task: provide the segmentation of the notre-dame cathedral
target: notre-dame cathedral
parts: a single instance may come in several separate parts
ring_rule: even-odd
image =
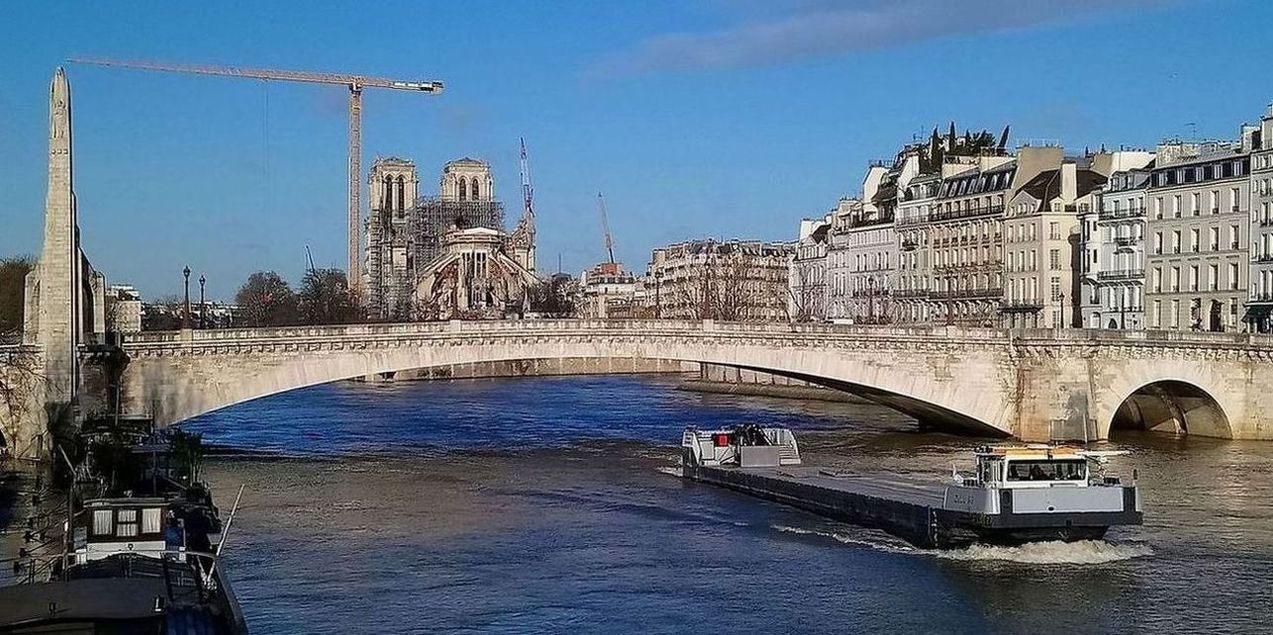
[[[504,231],[504,207],[495,197],[493,177],[487,162],[466,158],[448,162],[441,171],[440,195],[420,197],[418,175],[413,161],[396,158],[380,158],[374,162],[369,175],[371,213],[368,220],[364,287],[368,319],[383,321],[501,318],[524,311],[527,290],[539,281],[535,274],[534,212],[525,212],[512,235]]]

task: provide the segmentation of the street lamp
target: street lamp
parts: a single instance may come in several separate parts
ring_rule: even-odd
[[[202,273],[199,279],[200,291],[200,303],[199,328],[206,328],[205,315],[205,290],[206,278]]]
[[[183,270],[184,282],[184,308],[182,318],[182,330],[190,329],[190,307],[189,284],[189,279],[191,272],[189,267],[185,266]]]

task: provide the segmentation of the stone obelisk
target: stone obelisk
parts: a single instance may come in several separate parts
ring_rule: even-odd
[[[75,196],[73,189],[71,98],[69,86],[64,70],[58,68],[51,82],[50,91],[48,186],[46,201],[43,249],[39,264],[39,304],[38,341],[43,351],[46,407],[51,416],[64,417],[71,411],[65,407],[74,403],[78,384],[78,365],[77,354],[81,331],[81,264]]]

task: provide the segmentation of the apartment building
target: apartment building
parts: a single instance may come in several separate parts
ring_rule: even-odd
[[[819,322],[828,319],[827,308],[828,299],[827,270],[828,251],[832,214],[820,219],[806,219],[801,222],[800,234],[792,259],[789,276],[789,314],[794,322]]]
[[[1160,144],[1145,196],[1149,206],[1146,235],[1151,242],[1146,257],[1147,282],[1146,305],[1148,328],[1225,331],[1241,329],[1243,307],[1248,300],[1251,183],[1250,164],[1252,144],[1259,130],[1245,126],[1240,141],[1192,143],[1172,142]]]
[[[929,253],[928,222],[941,183],[940,174],[932,173],[912,179],[899,198],[895,220],[896,250],[897,255],[896,276],[892,291],[893,313],[896,323],[907,324],[927,323],[931,319],[929,303],[929,283],[931,272]]]
[[[1246,319],[1252,330],[1262,333],[1273,332],[1273,209],[1273,151],[1273,105],[1269,105],[1261,119],[1258,130],[1252,141],[1251,168],[1251,203],[1250,240],[1251,244],[1249,282]]]
[[[1082,324],[1088,328],[1125,329],[1145,329],[1145,268],[1146,192],[1154,165],[1152,161],[1139,168],[1115,172],[1098,195],[1095,219],[1088,228],[1090,249],[1086,251],[1083,272],[1085,283],[1083,294],[1086,300]]]
[[[1088,215],[1092,209],[1095,190],[1106,182],[1105,176],[1091,169],[1079,169],[1077,161],[1066,160],[1056,169],[1044,170],[1020,187],[1009,202],[1004,221],[1004,258],[1005,298],[1001,310],[1000,325],[1011,328],[1062,328],[1075,325],[1081,295],[1075,272],[1085,256],[1080,250],[1080,215]]]

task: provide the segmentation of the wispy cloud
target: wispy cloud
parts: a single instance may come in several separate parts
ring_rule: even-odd
[[[739,23],[716,31],[666,34],[650,38],[602,62],[596,70],[603,74],[777,65],[901,45],[950,36],[971,35],[1055,23],[1100,13],[1125,11],[1163,3],[1168,0],[788,0],[760,4],[752,0],[733,0],[725,4],[744,17]]]

